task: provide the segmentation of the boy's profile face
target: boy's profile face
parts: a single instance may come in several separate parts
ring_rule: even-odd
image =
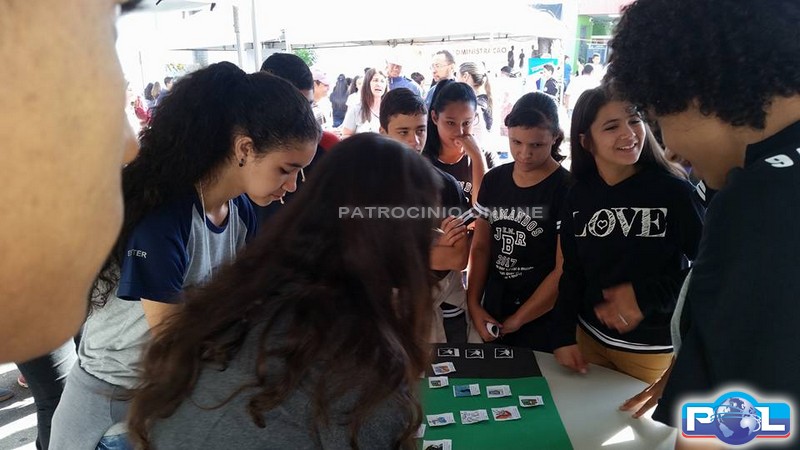
[[[427,136],[427,114],[422,114],[412,115],[398,114],[390,117],[387,127],[387,131],[381,128],[381,132],[389,137],[398,141],[404,143],[416,151],[421,152],[425,144]]]
[[[696,105],[691,105],[688,109],[679,113],[659,116],[651,114],[657,121],[662,132],[664,143],[670,152],[691,163],[694,175],[704,180],[709,187],[718,190],[724,186],[728,172],[734,168],[743,165],[743,153],[736,151],[735,137],[730,126],[716,117],[702,114]]]

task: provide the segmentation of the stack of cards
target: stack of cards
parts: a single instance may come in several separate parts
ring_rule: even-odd
[[[519,411],[516,406],[507,406],[509,407],[492,408],[492,412],[494,420],[498,421],[517,420],[521,418]]]
[[[498,385],[496,386],[486,386],[487,394],[487,398],[498,398],[512,396],[510,386],[506,385]]]
[[[448,439],[443,440],[424,441],[422,446],[423,450],[452,450],[452,441]]]
[[[525,407],[532,407],[539,406],[543,405],[543,400],[541,396],[524,396],[520,395],[519,398],[520,406]]]
[[[467,385],[453,385],[453,392],[455,397],[463,397],[476,396],[480,395],[480,386],[477,384],[471,384]]]

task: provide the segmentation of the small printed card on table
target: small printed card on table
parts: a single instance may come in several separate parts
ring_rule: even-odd
[[[462,424],[471,424],[490,420],[489,419],[488,414],[485,409],[478,410],[460,411],[461,421]]]
[[[479,384],[470,384],[468,385],[454,385],[453,388],[454,397],[465,397],[476,396],[480,395],[480,388]]]
[[[440,357],[459,357],[460,355],[460,350],[457,348],[438,348],[437,352],[437,356]]]
[[[519,398],[520,406],[525,408],[530,407],[540,406],[544,404],[541,396],[524,396],[520,395]]]
[[[483,359],[484,357],[484,353],[483,349],[478,349],[472,348],[474,349],[466,349],[465,352],[465,357],[468,359]]]
[[[492,414],[495,421],[500,421],[517,420],[521,418],[518,408],[515,406],[507,406],[509,407],[492,408]]]
[[[455,424],[454,417],[452,413],[445,413],[441,414],[426,415],[429,426],[434,427],[443,426],[451,424]]]
[[[486,389],[488,398],[496,398],[507,397],[512,395],[511,390],[509,385],[497,385],[495,386],[487,386]]]
[[[422,446],[423,450],[452,450],[452,441],[448,439],[443,440],[424,441]]]
[[[437,376],[435,377],[429,377],[428,381],[429,387],[434,389],[441,388],[445,387],[449,385],[449,381],[448,377],[444,376]]]
[[[421,438],[424,436],[426,428],[426,425],[424,424],[420,424],[420,425],[414,436],[416,438]]]
[[[442,363],[432,364],[432,368],[435,375],[443,375],[454,372],[456,371],[455,367],[452,362],[444,362]]]
[[[514,354],[512,349],[506,348],[495,348],[495,358],[498,359],[512,359],[514,358]]]

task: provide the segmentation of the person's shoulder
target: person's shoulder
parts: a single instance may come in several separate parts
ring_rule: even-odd
[[[676,191],[689,194],[695,191],[694,185],[686,178],[679,176],[664,169],[657,169],[654,168],[646,170],[647,183],[655,186],[657,185],[660,191],[676,192]]]
[[[145,214],[135,227],[134,232],[140,232],[144,230],[163,232],[174,232],[178,231],[187,233],[191,227],[192,215],[192,209],[199,206],[192,195],[182,195],[173,199]]]
[[[800,202],[800,151],[786,149],[766,154],[751,162],[744,168],[736,168],[729,172],[725,186],[716,194],[711,203],[715,209],[724,209],[729,214],[745,213],[745,208],[748,214],[757,214],[757,210],[765,214],[764,220],[776,217],[766,211],[780,210],[786,220],[791,220],[791,217],[799,215],[797,207]]]
[[[513,172],[514,161],[495,166],[488,170],[484,177],[483,183],[496,181],[506,179],[512,177]]]

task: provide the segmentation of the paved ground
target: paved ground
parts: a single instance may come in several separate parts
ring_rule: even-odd
[[[33,399],[28,389],[21,388],[16,382],[19,372],[13,364],[0,364],[0,387],[14,390],[15,397],[0,403],[0,450],[35,450],[36,428],[36,412]]]

